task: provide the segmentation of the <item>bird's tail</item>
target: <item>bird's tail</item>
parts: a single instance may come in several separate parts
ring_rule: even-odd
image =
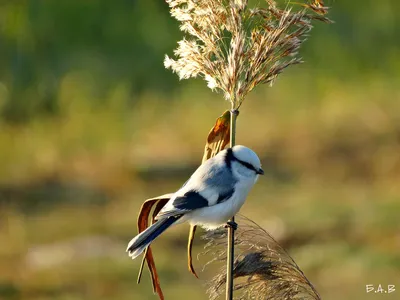
[[[126,250],[131,258],[134,259],[142,253],[151,243],[155,239],[182,216],[170,216],[170,217],[159,220],[153,224],[145,230],[139,234],[130,241]]]

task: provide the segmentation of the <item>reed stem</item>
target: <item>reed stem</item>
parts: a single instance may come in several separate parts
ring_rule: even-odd
[[[228,228],[227,258],[227,265],[226,288],[226,300],[233,300],[233,279],[234,257],[234,230],[230,225]],[[231,109],[230,114],[231,112],[230,125],[230,145],[231,149],[235,144],[236,128],[236,120],[239,113],[238,109]],[[233,215],[229,221],[234,223],[235,219]]]

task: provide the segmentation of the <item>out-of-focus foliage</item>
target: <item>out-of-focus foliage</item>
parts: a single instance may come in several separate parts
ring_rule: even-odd
[[[132,262],[125,254],[126,244],[136,232],[135,222],[140,206],[145,199],[173,191],[181,185],[200,162],[207,133],[217,117],[230,106],[220,94],[210,93],[202,80],[180,81],[162,66],[164,54],[172,52],[181,36],[177,23],[169,15],[167,3],[154,0],[80,1],[74,0],[12,0],[0,3],[0,299],[97,299],[153,299],[149,278],[145,275],[140,286],[135,284],[139,260]],[[398,291],[388,294],[366,293],[365,284],[400,284],[395,280],[400,277],[399,235],[400,185],[400,42],[398,38],[400,2],[395,0],[323,1],[331,7],[329,15],[335,24],[317,24],[300,51],[306,63],[287,70],[272,87],[261,87],[250,93],[241,109],[238,124],[237,143],[252,147],[261,156],[266,175],[260,179],[241,212],[269,231],[288,251],[324,299],[398,299]],[[204,281],[198,281],[187,272],[186,261],[187,226],[177,226],[155,243],[153,248],[166,299],[205,299]],[[194,253],[201,252],[204,243],[196,238]],[[213,274],[198,273],[200,278],[209,279]],[[194,261],[197,271],[201,262]]]
[[[132,95],[153,88],[168,92],[173,81],[162,65],[163,54],[174,45],[178,37],[177,30],[167,12],[166,5],[161,1],[138,1],[132,0],[109,2],[111,1],[56,1],[32,0],[30,1],[9,1],[1,6],[1,78],[9,94],[3,106],[3,114],[7,119],[22,121],[29,117],[34,117],[43,113],[56,113],[59,109],[57,98],[60,82],[69,72],[83,72],[89,89],[96,95],[101,95],[121,81],[127,84]]]
[[[84,72],[87,88],[97,95],[102,95],[110,88],[122,82],[126,83],[132,96],[150,89],[157,89],[161,94],[178,87],[177,81],[161,66],[163,55],[171,50],[180,36],[176,22],[169,16],[166,4],[162,1],[148,1],[122,0],[113,2],[105,1],[61,1],[32,0],[28,1],[7,1],[1,5],[0,24],[1,24],[0,71],[3,87],[2,112],[5,119],[22,121],[46,113],[54,113],[59,111],[58,92],[61,80],[70,72]],[[359,73],[384,73],[395,77],[400,64],[395,58],[400,41],[396,37],[400,24],[399,18],[394,17],[400,6],[399,2],[385,0],[378,3],[374,1],[360,1],[325,3],[333,7],[330,16],[337,23],[333,26],[319,25],[303,49],[302,53],[316,77],[322,72],[324,77],[329,76],[345,80]]]

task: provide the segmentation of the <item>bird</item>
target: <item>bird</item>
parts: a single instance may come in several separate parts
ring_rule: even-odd
[[[134,259],[140,255],[154,240],[172,225],[180,224],[186,222],[193,226],[200,226],[207,230],[211,230],[224,226],[229,226],[236,230],[238,224],[227,221],[234,216],[240,209],[244,203],[249,192],[256,182],[259,176],[264,174],[260,160],[256,153],[251,149],[241,145],[238,145],[221,151],[215,156],[209,159],[199,166],[196,170],[180,189],[175,192],[170,199],[155,217],[156,222],[133,238],[129,243],[126,250],[131,258]]]

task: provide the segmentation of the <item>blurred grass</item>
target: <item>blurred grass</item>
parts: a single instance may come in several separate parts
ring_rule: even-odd
[[[138,261],[131,262],[124,254],[125,244],[135,232],[135,218],[143,199],[175,190],[200,160],[206,135],[214,120],[227,106],[222,100],[194,84],[183,89],[172,102],[150,92],[143,94],[133,108],[125,104],[127,96],[122,85],[106,95],[105,106],[90,105],[85,99],[94,96],[87,92],[80,74],[72,74],[63,79],[59,93],[62,116],[35,120],[17,127],[4,124],[0,133],[1,153],[1,209],[0,244],[5,245],[0,252],[0,267],[1,297],[19,299],[152,299],[150,282],[146,276],[140,286],[135,284]],[[347,83],[331,81],[316,95],[304,88],[312,78],[284,75],[273,89],[261,89],[247,99],[239,119],[238,141],[253,147],[261,156],[268,175],[260,180],[241,212],[269,230],[288,250],[325,299],[349,299],[353,297],[367,297],[364,286],[371,283],[394,284],[400,273],[400,243],[398,213],[400,207],[399,174],[400,168],[399,145],[400,122],[397,113],[400,103],[394,100],[399,92],[395,84],[375,78],[367,83]],[[185,264],[185,250],[186,226],[174,230],[155,244],[155,251],[163,287],[168,298],[180,298],[189,295],[195,299],[204,299],[204,280],[199,282],[190,277]],[[84,239],[93,236],[114,237],[116,250],[96,257],[72,255],[69,260],[43,267],[41,262],[28,262],[29,254],[35,246],[72,242],[79,237]],[[184,170],[175,177],[165,175],[181,166]],[[156,167],[164,172],[157,176],[145,176]],[[201,252],[202,242],[197,240],[195,252]],[[394,293],[384,297],[395,299]]]
[[[271,177],[268,184],[260,181],[241,213],[257,221],[281,241],[326,299],[348,298],[364,295],[364,285],[372,282],[395,283],[400,268],[398,224],[399,197],[377,187],[357,187],[337,184],[327,189],[314,184],[295,185],[277,183]],[[132,189],[102,206],[62,205],[33,216],[2,211],[0,243],[8,246],[1,251],[0,281],[13,285],[20,294],[29,299],[59,299],[70,298],[75,299],[114,298],[121,299],[130,298],[151,299],[150,280],[145,276],[140,286],[134,285],[139,261],[131,261],[123,255],[126,242],[134,232],[134,219],[142,199],[136,195],[137,189]],[[173,230],[156,242],[154,247],[163,287],[168,297],[181,297],[189,294],[195,299],[204,299],[204,276],[201,272],[202,281],[197,281],[187,273],[185,259],[185,241],[187,229],[184,225]],[[99,246],[107,250],[100,256],[80,256],[87,251],[82,249],[64,262],[47,265],[51,257],[46,256],[46,247],[63,242],[73,244],[76,238],[88,238],[94,236],[103,236],[111,238],[112,251],[104,244],[88,243],[87,248],[97,254]],[[158,194],[170,189],[159,188],[151,182],[142,187],[143,194]],[[202,242],[197,239],[195,253],[201,252]],[[38,260],[29,259],[31,252],[39,253]],[[168,188],[180,183],[174,179]],[[68,253],[69,246],[63,245],[64,253]],[[201,268],[200,263],[195,261],[197,268]],[[34,249],[41,244],[43,249]],[[57,252],[53,248],[52,255]]]
[[[209,92],[202,81],[180,82],[161,65],[163,54],[171,52],[178,37],[177,25],[169,18],[165,2],[126,1],[82,3],[78,1],[32,1],[3,3],[1,11],[0,84],[0,291],[0,299],[154,299],[149,278],[145,275],[140,286],[135,284],[139,261],[130,261],[125,254],[125,245],[136,232],[136,215],[144,199],[176,190],[200,162],[206,136],[215,120],[228,106],[221,96]],[[272,88],[259,88],[247,98],[238,120],[238,142],[256,150],[260,155],[267,174],[257,184],[241,212],[265,228],[286,247],[324,299],[398,299],[398,291],[390,294],[365,293],[365,284],[400,285],[400,224],[398,216],[400,209],[400,88],[399,40],[396,35],[400,26],[395,14],[399,7],[398,1],[326,2],[333,7],[331,17],[336,24],[317,26],[302,51],[307,63],[285,71]],[[162,285],[167,298],[205,299],[204,285],[209,273],[201,273],[199,282],[186,271],[185,242],[188,228],[179,225],[156,242],[154,248]],[[196,238],[195,253],[202,252],[203,242]],[[194,264],[199,271],[202,261]]]

